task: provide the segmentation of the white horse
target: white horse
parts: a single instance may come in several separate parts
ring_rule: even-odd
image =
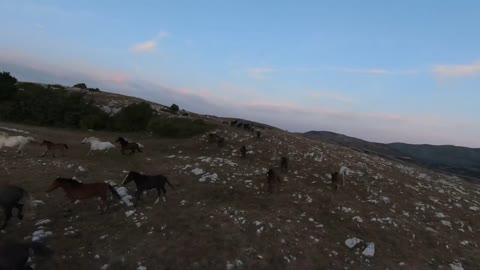
[[[0,133],[0,149],[4,147],[8,147],[10,148],[18,146],[17,151],[17,153],[21,154],[24,147],[30,142],[36,142],[36,141],[33,137],[17,136],[10,136],[5,133],[1,132],[3,133]]]
[[[115,148],[115,145],[109,142],[103,142],[98,139],[99,138],[93,137],[87,137],[82,141],[82,145],[83,144],[87,142],[90,143],[90,150],[88,151],[87,156],[90,155],[91,151],[104,151],[105,153],[109,151],[110,149]]]

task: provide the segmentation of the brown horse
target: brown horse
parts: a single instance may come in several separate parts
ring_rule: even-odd
[[[68,146],[66,144],[62,143],[54,143],[50,141],[45,140],[44,139],[40,145],[41,146],[46,146],[47,148],[47,150],[40,156],[43,157],[50,151],[51,151],[52,155],[52,157],[55,157],[55,151],[60,151],[64,157],[64,155],[66,150],[68,150]]]
[[[273,193],[276,185],[278,183],[276,182],[281,183],[281,179],[279,174],[273,169],[272,168],[268,170],[267,175],[267,179],[268,191],[269,193]]]
[[[134,151],[143,152],[141,147],[139,143],[133,142],[129,142],[122,137],[118,137],[116,141],[114,142],[118,142],[121,146],[121,153],[125,155],[125,151],[130,151],[129,155],[131,155],[136,152]]]
[[[107,206],[107,191],[110,190],[113,195],[116,199],[121,200],[121,196],[117,192],[112,186],[106,183],[92,183],[84,184],[76,180],[72,179],[58,177],[54,181],[46,191],[48,193],[58,188],[62,188],[65,192],[67,197],[73,202],[77,200],[82,200],[92,198],[100,197],[103,205],[102,213],[106,210]]]
[[[240,153],[243,158],[245,158],[247,153],[247,150],[245,146],[243,144],[240,149]]]
[[[288,172],[288,165],[289,161],[287,157],[283,157],[282,155],[280,162],[280,168],[282,171],[283,172]]]

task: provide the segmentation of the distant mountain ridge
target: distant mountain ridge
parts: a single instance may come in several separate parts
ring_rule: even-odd
[[[325,131],[310,131],[302,134],[308,138],[321,140],[346,147],[358,151],[376,155],[391,159],[402,160],[410,162],[432,169],[454,174],[464,178],[469,181],[480,184],[480,148],[472,148],[449,145],[432,145],[424,144],[418,145],[403,143],[391,143],[387,144],[370,142],[341,134]]]

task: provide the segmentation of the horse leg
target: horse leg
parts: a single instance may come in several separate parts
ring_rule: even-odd
[[[142,200],[141,199],[141,196],[143,192],[143,190],[137,190],[135,196],[134,208],[135,206],[136,208],[138,201]]]
[[[23,213],[23,209],[24,205],[22,204],[18,203],[14,206],[18,209],[17,217],[21,220],[22,220],[24,216]]]
[[[87,156],[90,156],[91,150],[91,148],[87,153],[86,157]]]
[[[12,207],[10,206],[6,207],[4,207],[5,213],[5,219],[4,223],[0,229],[1,230],[2,230],[6,227],[8,222],[12,216]]]
[[[43,157],[50,151],[48,149],[40,156]]]

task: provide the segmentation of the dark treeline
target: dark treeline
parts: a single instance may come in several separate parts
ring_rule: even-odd
[[[18,83],[16,78],[12,76],[7,72],[1,72],[0,77],[0,120],[35,125],[68,128],[103,130],[131,132],[149,131],[156,135],[164,137],[188,137],[203,133],[211,128],[204,121],[184,118],[167,118],[159,116],[155,110],[148,103],[144,102],[129,105],[116,114],[111,116],[95,105],[93,98],[84,92],[67,90],[62,87],[55,87],[51,86],[45,87],[32,83]],[[178,105],[175,106],[174,114],[178,112]]]

